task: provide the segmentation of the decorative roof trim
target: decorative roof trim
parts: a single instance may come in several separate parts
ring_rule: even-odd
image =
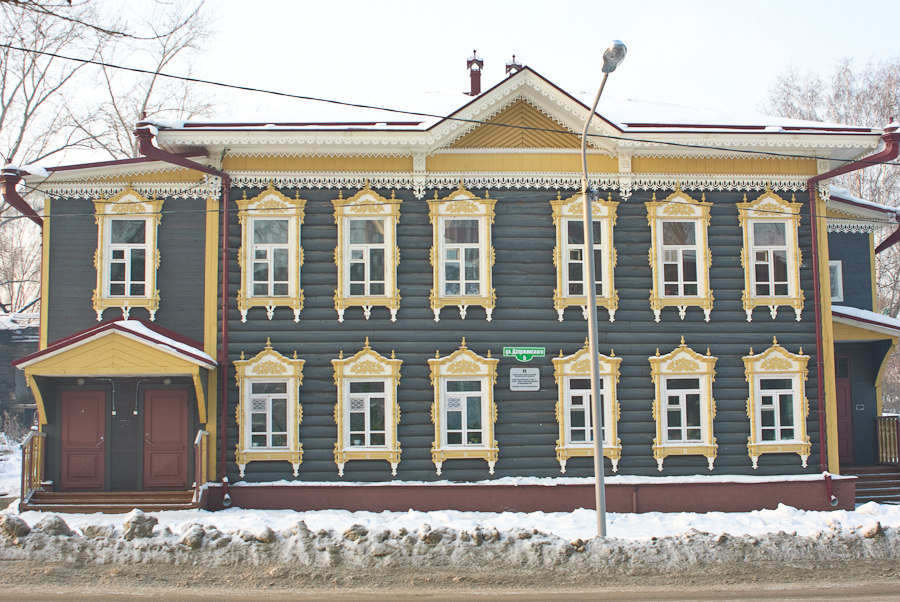
[[[129,187],[149,199],[153,195],[170,199],[195,199],[218,198],[222,195],[218,177],[204,177],[203,181],[197,184],[192,184],[188,182],[136,182],[132,181],[94,182],[76,181],[46,182],[37,186],[37,192],[64,198],[91,199],[108,198]]]

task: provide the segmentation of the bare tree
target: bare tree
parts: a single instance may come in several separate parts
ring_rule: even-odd
[[[10,313],[20,310],[40,297],[41,255],[40,234],[36,225],[28,219],[24,219],[16,212],[4,212],[4,217],[0,217],[0,301]]]

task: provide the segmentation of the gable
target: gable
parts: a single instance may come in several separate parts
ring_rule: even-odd
[[[579,135],[557,133],[556,131],[567,129],[541,112],[525,100],[520,98],[474,129],[449,146],[450,148],[580,148],[580,139]],[[498,127],[490,124],[501,124],[515,126],[515,128]],[[523,127],[528,128],[539,128],[535,130],[519,129]],[[542,129],[555,131],[539,131]]]

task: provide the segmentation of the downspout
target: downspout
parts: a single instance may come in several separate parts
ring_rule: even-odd
[[[822,330],[823,320],[821,309],[821,303],[817,228],[816,197],[817,184],[824,180],[868,167],[876,163],[883,163],[895,159],[900,153],[900,133],[896,132],[897,127],[887,127],[882,137],[885,147],[882,151],[858,161],[852,162],[809,179],[807,183],[810,207],[812,261],[814,286],[814,303],[816,335],[816,359],[820,452],[820,467],[823,472],[827,472],[824,384],[824,365],[823,350],[824,346]]]
[[[154,136],[147,122],[138,122],[134,135],[136,136],[140,153],[144,156],[209,174],[221,178],[222,196],[222,280],[221,303],[221,345],[219,349],[218,360],[221,379],[220,391],[221,404],[219,436],[220,446],[220,462],[225,498],[229,500],[226,471],[227,457],[227,436],[228,328],[229,274],[229,235],[228,231],[229,215],[229,196],[231,181],[229,173],[189,160],[183,156],[165,151],[153,145],[152,140]]]
[[[41,228],[43,228],[43,220],[27,202],[17,192],[16,187],[20,180],[22,175],[29,175],[28,172],[24,172],[13,166],[5,166],[0,173],[0,178],[3,182],[3,186],[4,198],[8,203]]]

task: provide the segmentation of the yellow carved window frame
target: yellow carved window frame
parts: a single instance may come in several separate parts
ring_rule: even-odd
[[[253,199],[246,199],[246,191],[243,198],[237,201],[239,210],[238,217],[242,230],[241,238],[242,244],[238,252],[238,261],[241,268],[241,287],[238,292],[237,303],[242,322],[246,322],[249,309],[253,307],[265,307],[269,321],[273,319],[275,307],[290,307],[294,314],[294,321],[299,323],[299,316],[304,304],[304,292],[300,285],[300,268],[304,262],[304,253],[301,244],[301,226],[304,220],[306,200],[299,198],[299,189],[293,200],[270,186]],[[289,275],[288,294],[276,296],[254,296],[252,292],[253,286],[253,222],[257,219],[274,219],[284,219],[288,220],[288,243],[289,247],[288,268]]]
[[[753,202],[747,202],[746,194],[743,202],[737,204],[740,222],[743,232],[743,249],[741,260],[745,275],[745,283],[742,299],[748,322],[752,320],[753,308],[761,306],[769,308],[772,319],[776,318],[778,306],[790,306],[795,312],[796,321],[800,321],[804,302],[804,294],[800,287],[800,266],[802,262],[802,256],[799,246],[798,227],[799,229],[801,204],[787,201],[771,191],[767,184],[765,192]],[[755,285],[755,260],[756,250],[753,239],[753,225],[766,223],[783,223],[785,230],[785,243],[788,284],[788,293],[784,295],[757,295]]]
[[[554,377],[558,387],[558,398],[556,406],[556,415],[559,426],[559,435],[556,450],[561,472],[565,473],[568,459],[574,457],[594,457],[593,443],[589,441],[581,442],[570,441],[569,418],[569,400],[570,384],[573,379],[590,379],[590,360],[587,342],[584,347],[573,355],[563,357],[561,350],[560,357],[551,359],[554,365]],[[618,437],[617,426],[621,411],[617,396],[617,385],[619,381],[621,358],[616,357],[612,351],[609,357],[599,354],[599,377],[603,384],[604,407],[603,414],[604,439],[603,444],[603,456],[610,459],[613,472],[617,472],[617,466],[621,456],[621,441]],[[591,407],[586,416],[592,415],[594,403]]]
[[[243,351],[240,359],[233,362],[235,367],[239,401],[236,413],[239,435],[235,457],[242,479],[247,464],[252,461],[289,461],[293,469],[293,475],[297,477],[303,454],[302,445],[299,441],[299,426],[302,421],[303,413],[299,398],[299,388],[302,384],[304,360],[297,359],[295,351],[293,359],[286,358],[272,348],[268,338],[266,347],[252,359],[245,361]],[[252,448],[251,443],[251,396],[253,383],[287,383],[287,448]]]
[[[113,307],[122,307],[123,316],[128,319],[132,307],[142,307],[148,310],[151,322],[155,320],[155,315],[159,307],[160,297],[157,288],[157,275],[160,259],[158,247],[158,229],[163,201],[155,198],[151,201],[129,187],[108,199],[94,201],[95,209],[95,222],[98,227],[98,243],[94,258],[94,265],[97,272],[96,283],[92,298],[93,308],[97,315],[97,320],[101,321],[104,310]],[[110,294],[110,276],[109,272],[111,263],[110,235],[111,223],[117,219],[139,221],[145,221],[145,268],[144,295],[118,295],[114,296]]]
[[[708,242],[708,228],[712,203],[706,202],[705,195],[698,201],[689,196],[677,186],[675,192],[662,201],[657,201],[654,193],[653,200],[645,203],[648,213],[647,217],[651,230],[652,245],[649,254],[649,262],[653,272],[653,286],[651,290],[650,300],[656,323],[660,321],[661,310],[665,307],[678,307],[680,319],[684,319],[687,307],[699,307],[704,311],[705,321],[709,321],[714,299],[710,286],[709,271],[712,260]],[[694,224],[696,253],[697,285],[698,295],[664,295],[663,244],[663,222],[689,222]]]
[[[443,199],[439,199],[435,190],[435,198],[429,201],[429,216],[433,229],[433,244],[430,254],[430,259],[433,270],[433,287],[431,291],[430,300],[435,322],[439,321],[441,309],[446,306],[458,306],[461,319],[465,319],[468,307],[473,304],[486,308],[486,321],[491,321],[493,309],[496,305],[496,294],[492,286],[492,267],[495,262],[495,253],[491,241],[491,227],[494,222],[496,199],[490,199],[488,193],[481,199],[465,189],[461,183],[459,188]],[[480,278],[478,295],[445,295],[445,246],[443,233],[445,221],[453,219],[476,219],[479,225],[479,260]]]
[[[558,193],[558,199],[551,201],[554,223],[556,227],[557,241],[553,257],[557,273],[557,287],[554,292],[554,306],[557,311],[559,321],[563,321],[565,308],[572,306],[582,307],[582,316],[587,320],[587,295],[568,295],[568,284],[569,252],[567,230],[569,222],[576,222],[580,227],[583,223],[584,206],[581,193],[579,193],[563,201]],[[592,213],[594,224],[599,224],[602,235],[599,241],[595,240],[595,247],[600,247],[602,260],[594,269],[601,275],[602,293],[596,296],[597,307],[604,307],[608,310],[610,323],[614,321],[619,299],[614,283],[614,268],[618,259],[613,241],[613,232],[617,217],[617,207],[619,203],[611,200],[611,194],[609,199],[595,201],[592,206]]]
[[[334,410],[334,420],[337,426],[337,439],[334,450],[335,462],[338,467],[339,476],[343,476],[345,463],[352,460],[386,460],[390,463],[392,475],[396,475],[397,467],[400,461],[401,451],[397,433],[397,426],[400,421],[400,411],[397,399],[397,388],[399,384],[401,360],[396,359],[392,350],[391,359],[385,358],[370,348],[368,337],[363,349],[350,358],[344,360],[342,351],[339,358],[332,361],[338,398]],[[351,382],[384,382],[385,414],[385,446],[351,446],[349,425],[350,399],[349,387]]]
[[[708,349],[706,357],[686,347],[683,336],[680,345],[670,353],[660,357],[658,348],[656,357],[650,357],[652,379],[655,387],[655,397],[652,410],[656,425],[656,434],[653,445],[653,455],[657,462],[659,471],[663,471],[663,461],[668,456],[702,455],[707,458],[709,470],[712,470],[717,453],[716,439],[713,435],[713,424],[716,413],[715,403],[712,393],[712,384],[715,380],[715,365],[717,358],[710,355]],[[695,378],[699,379],[700,403],[700,423],[701,439],[696,442],[667,442],[666,429],[667,425],[666,404],[667,379]]]
[[[488,462],[489,474],[493,474],[499,451],[498,445],[494,438],[494,427],[497,417],[497,408],[494,400],[493,387],[496,383],[498,359],[492,359],[489,350],[487,359],[479,356],[467,348],[463,338],[460,348],[449,355],[441,358],[439,350],[434,358],[428,360],[431,371],[431,382],[434,388],[434,402],[431,409],[431,418],[435,428],[435,436],[432,448],[432,458],[435,465],[437,475],[442,475],[442,463],[450,459],[479,458]],[[447,381],[472,381],[477,380],[481,382],[482,443],[478,445],[463,444],[459,445],[448,445],[446,435],[446,421],[447,403],[445,391]]]
[[[807,364],[810,356],[803,355],[802,347],[799,354],[792,354],[778,344],[777,339],[773,339],[773,345],[761,354],[754,355],[751,347],[750,354],[742,358],[745,366],[745,376],[749,386],[749,396],[747,402],[747,414],[750,421],[750,435],[748,439],[748,454],[752,460],[753,468],[757,468],[759,455],[766,453],[797,453],[801,459],[802,467],[806,467],[811,448],[811,444],[807,434],[806,423],[809,412],[809,401],[805,394],[805,383],[808,377]],[[770,378],[790,380],[792,384],[792,411],[795,438],[763,441],[761,429],[761,381],[765,378]],[[773,412],[778,415],[777,408],[773,408]]]
[[[334,300],[339,322],[343,322],[346,307],[362,307],[365,319],[369,319],[372,307],[379,306],[387,307],[391,313],[391,322],[395,321],[400,304],[400,296],[397,284],[397,269],[400,259],[400,252],[396,242],[396,226],[399,220],[401,199],[397,199],[392,192],[391,199],[387,199],[372,191],[367,183],[365,187],[352,197],[344,200],[341,192],[338,199],[331,200],[334,206],[334,217],[338,232],[338,241],[335,251],[335,260],[338,270],[338,277]],[[350,279],[350,223],[355,219],[379,219],[384,220],[384,295],[350,295]]]

